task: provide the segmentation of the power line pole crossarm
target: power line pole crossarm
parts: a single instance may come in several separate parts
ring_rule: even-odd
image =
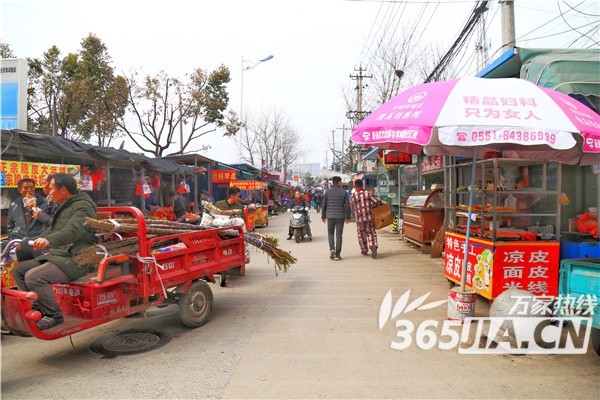
[[[358,72],[358,75],[354,75],[350,74],[350,78],[357,81],[357,87],[356,85],[357,95],[357,109],[348,111],[346,115],[348,119],[352,120],[354,125],[358,124],[363,119],[371,112],[363,112],[362,106],[363,98],[363,79],[369,79],[374,77],[371,75],[363,75],[363,72],[366,72],[366,67],[364,70],[361,65],[359,68],[354,70]]]

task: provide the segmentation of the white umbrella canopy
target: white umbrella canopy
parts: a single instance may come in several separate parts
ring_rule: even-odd
[[[422,150],[429,155],[443,155],[469,157],[473,155],[473,148],[477,146],[479,154],[489,151],[501,151],[505,157],[542,160],[585,165],[600,163],[600,116],[592,110],[568,96],[556,91],[540,87],[528,81],[514,78],[500,79],[488,79],[470,77],[449,81],[423,84],[404,91],[378,108],[354,128],[352,139],[357,143],[404,151],[417,155]]]

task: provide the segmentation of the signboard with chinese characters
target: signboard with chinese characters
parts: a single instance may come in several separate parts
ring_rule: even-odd
[[[384,154],[384,165],[393,165],[412,164],[412,155],[409,153],[391,150],[386,150]]]
[[[470,243],[468,255],[466,285],[474,290],[481,296],[489,299],[492,298],[492,287],[493,277],[492,273],[493,265],[494,251],[492,242],[473,238],[470,238]],[[464,257],[465,236],[446,232],[445,236],[444,265],[444,273],[447,278],[459,284],[461,280],[462,265]]]
[[[466,285],[483,297],[490,299],[496,298],[504,291],[512,287],[528,291],[539,296],[556,296],[558,292],[559,242],[532,241],[496,242],[474,238],[470,238],[468,255]],[[446,278],[456,283],[461,283],[461,269],[464,256],[465,235],[446,232],[444,267],[444,274]]]
[[[236,170],[212,170],[211,173],[211,181],[214,183],[228,183],[234,181],[236,181]]]
[[[30,178],[34,180],[37,187],[41,187],[41,182],[43,177],[49,174],[66,173],[74,177],[78,184],[80,179],[80,165],[75,165],[55,164],[14,161],[8,161],[4,160],[0,162],[0,171],[3,172],[4,179],[2,179],[3,183],[3,187],[11,188],[12,187],[16,188],[18,181],[24,178]]]
[[[444,167],[444,157],[442,156],[424,156],[421,162],[421,172],[425,172],[437,170],[442,170]]]
[[[254,180],[245,180],[243,181],[238,181],[232,182],[231,181],[230,186],[235,186],[239,188],[241,190],[248,190],[252,191],[257,190],[264,190],[268,189],[268,184],[265,182]]]

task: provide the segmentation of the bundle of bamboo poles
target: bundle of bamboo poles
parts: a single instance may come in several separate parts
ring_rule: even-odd
[[[245,241],[266,253],[274,262],[274,267],[276,276],[281,269],[286,273],[290,266],[296,263],[297,259],[288,252],[278,248],[276,245],[277,243],[277,239],[271,236],[263,236],[254,232],[247,232],[245,235]]]
[[[84,225],[90,226],[98,231],[103,232],[130,233],[137,232],[139,228],[135,220],[131,219],[101,220],[97,220],[89,217],[85,217]],[[146,230],[148,234],[161,235],[179,234],[201,229],[201,227],[189,224],[168,221],[146,220]]]
[[[137,238],[128,238],[120,241],[103,243],[103,249],[97,245],[90,246],[79,253],[75,258],[76,263],[81,267],[97,264],[104,256],[104,252],[111,254],[121,254],[134,255],[138,250]],[[272,236],[265,236],[252,232],[247,232],[244,236],[245,242],[256,247],[274,260],[276,276],[281,269],[285,272],[298,260],[289,253],[277,247],[278,239]],[[201,226],[162,220],[146,220],[146,229],[148,235],[169,235],[185,233],[204,229]],[[89,217],[85,219],[84,224],[102,232],[131,233],[138,231],[138,226],[134,219],[97,220]],[[237,234],[237,230],[219,231],[220,236],[225,237],[229,232]],[[156,248],[159,243],[163,246],[165,241],[155,243]]]
[[[121,254],[125,254],[129,256],[135,255],[138,251],[138,239],[134,237],[116,241],[108,242],[90,246],[84,249],[74,257],[77,266],[80,268],[98,265],[107,255]],[[168,239],[166,240],[160,240],[153,243],[152,248],[157,248],[165,246],[169,244],[173,244],[177,239]]]

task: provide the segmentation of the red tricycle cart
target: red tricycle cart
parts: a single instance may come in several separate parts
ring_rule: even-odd
[[[130,217],[137,222],[139,228],[137,232],[124,235],[123,239],[137,237],[138,251],[134,256],[122,254],[107,255],[94,271],[75,281],[52,285],[54,293],[61,307],[65,322],[47,330],[39,330],[35,324],[41,317],[40,312],[32,310],[32,302],[37,299],[37,293],[21,291],[2,286],[2,318],[5,326],[16,335],[32,335],[43,340],[51,340],[70,335],[147,309],[156,305],[178,303],[179,315],[184,325],[191,327],[199,327],[207,322],[212,307],[213,295],[207,281],[215,283],[214,274],[223,273],[245,275],[245,255],[243,230],[238,227],[232,227],[201,230],[162,236],[147,236],[145,216],[135,207],[105,207],[99,209],[98,215],[105,218]]]

